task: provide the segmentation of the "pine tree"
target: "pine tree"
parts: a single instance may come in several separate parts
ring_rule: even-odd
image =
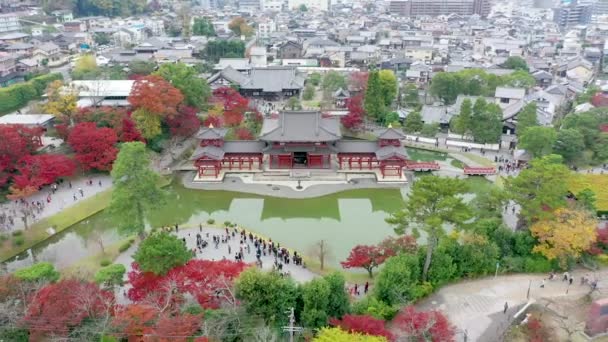
[[[366,90],[364,107],[367,114],[374,119],[379,122],[383,121],[385,112],[384,103],[384,97],[382,93],[382,87],[381,85],[378,71],[374,71],[370,72],[368,81],[367,90]]]

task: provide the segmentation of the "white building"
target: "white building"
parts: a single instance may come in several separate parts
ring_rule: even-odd
[[[269,21],[265,21],[258,23],[257,34],[257,36],[261,38],[265,38],[269,37],[272,32],[276,32],[276,23],[271,20],[267,20]]]
[[[285,1],[281,0],[262,0],[261,3],[261,7],[262,11],[273,11],[278,12],[282,11]]]
[[[5,15],[0,15],[0,33],[4,33],[20,31],[21,30],[21,26],[16,15],[12,14],[3,14]]]
[[[301,5],[305,5],[308,9],[314,9],[324,11],[328,11],[329,7],[329,0],[288,0],[288,8],[294,10],[295,10],[299,9]]]

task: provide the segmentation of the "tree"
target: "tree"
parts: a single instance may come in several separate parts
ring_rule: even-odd
[[[303,98],[305,101],[309,101],[313,99],[315,95],[315,87],[312,83],[308,83],[305,87],[303,93]]]
[[[525,60],[522,58],[518,56],[511,56],[507,58],[507,59],[502,65],[503,68],[510,69],[523,70],[528,71],[529,69],[527,64]]]
[[[30,328],[30,337],[34,340],[42,340],[47,336],[67,337],[71,328],[79,326],[86,319],[94,319],[109,315],[114,304],[114,296],[111,292],[100,290],[96,284],[74,280],[64,280],[57,283],[48,285],[38,291],[29,305],[24,321],[24,325]]]
[[[137,75],[146,76],[152,74],[156,68],[156,64],[153,62],[146,61],[142,60],[135,60],[130,62],[129,61],[128,68],[129,70],[131,75]]]
[[[326,241],[324,240],[320,240],[316,242],[315,242],[311,248],[311,255],[317,259],[319,261],[320,265],[320,269],[323,271],[326,260],[330,257],[331,253],[331,251]]]
[[[235,284],[236,297],[244,302],[244,306],[249,314],[263,317],[266,323],[276,326],[281,326],[287,322],[285,313],[290,308],[296,306],[297,288],[293,280],[289,277],[283,277],[277,272],[263,272],[255,268],[251,268],[241,273]]]
[[[160,76],[156,75],[142,77],[134,83],[130,94],[128,100],[131,105],[136,108],[142,108],[152,113],[162,117],[172,116],[176,114],[178,105],[185,99],[180,91]]]
[[[205,79],[199,77],[195,69],[183,63],[164,63],[153,75],[159,75],[180,91],[183,96],[186,105],[200,109],[206,108],[208,100],[211,94],[210,88]]]
[[[48,282],[56,282],[60,276],[59,272],[57,272],[52,264],[47,262],[40,262],[28,267],[22,268],[17,270],[13,273],[14,277],[22,281],[31,282],[37,282],[41,281]]]
[[[136,127],[135,122],[128,116],[123,118],[122,123],[119,130],[117,134],[120,142],[144,141],[143,137]]]
[[[217,104],[223,111],[222,115],[223,117],[223,124],[230,126],[239,126],[243,121],[245,112],[248,110],[249,105],[249,101],[238,93],[236,90],[229,87],[222,87],[215,90],[214,89],[212,103]]]
[[[301,4],[299,7],[299,11],[302,12],[307,12],[308,10],[307,6],[305,4]]]
[[[430,93],[434,96],[439,97],[446,105],[453,104],[459,94],[463,93],[463,84],[458,76],[453,73],[442,72],[437,74],[433,77],[430,89]]]
[[[241,36],[249,37],[250,36],[254,33],[254,29],[250,26],[249,26],[244,18],[240,17],[235,17],[237,18],[232,19],[228,26],[228,27],[235,35],[240,37]]]
[[[404,124],[403,129],[406,133],[414,134],[412,133],[420,133],[423,128],[424,124],[422,120],[422,117],[419,111],[413,111],[408,114],[404,120]]]
[[[578,205],[583,209],[593,213],[597,211],[596,203],[597,199],[594,191],[588,188],[586,188],[576,193],[576,200]]]
[[[568,259],[576,259],[580,257],[582,253],[590,249],[595,242],[597,237],[595,233],[599,222],[586,211],[567,208],[559,208],[553,212],[553,217],[541,220],[532,225],[530,228],[532,235],[538,239],[538,244],[534,247],[533,251],[541,254],[550,260],[557,259],[562,267],[566,267]]]
[[[13,175],[19,159],[29,155],[36,149],[32,137],[38,134],[33,129],[22,125],[0,125],[0,135],[3,139],[0,139],[0,187],[5,185]]]
[[[552,153],[552,150],[557,138],[557,133],[552,127],[534,126],[526,129],[525,131],[519,140],[519,146],[529,152],[534,157],[541,157]]]
[[[436,137],[436,136],[439,131],[439,124],[437,123],[425,123],[422,127],[421,131],[420,132],[421,135],[427,137],[432,138]]]
[[[314,87],[315,85],[315,87],[320,85],[322,80],[322,76],[321,74],[317,72],[314,72],[309,75],[308,80]]]
[[[537,114],[537,107],[536,102],[530,102],[518,113],[516,118],[517,120],[516,132],[518,137],[521,137],[527,128],[539,125]]]
[[[517,177],[509,177],[506,181],[506,188],[510,198],[511,198],[521,206],[521,216],[529,222],[533,222],[539,219],[552,215],[552,211],[558,208],[566,205],[566,197],[568,193],[568,182],[571,176],[570,170],[562,163],[562,157],[558,155],[550,155],[535,159],[530,161],[530,167],[521,171]]]
[[[153,328],[158,316],[158,311],[150,305],[131,304],[126,306],[118,307],[115,314],[112,324],[114,330],[119,331],[118,336],[133,338],[153,333]]]
[[[150,169],[150,161],[144,144],[140,142],[129,142],[122,144],[111,173],[114,188],[108,210],[114,218],[120,231],[126,234],[136,233],[143,234],[145,226],[145,217],[146,213],[158,207],[164,200],[164,192],[158,188],[159,176]]]
[[[153,139],[162,133],[161,120],[159,116],[143,108],[139,108],[132,113],[132,118],[138,132],[140,132],[141,136],[146,139],[149,140]]]
[[[64,155],[48,154],[43,154],[39,155],[26,155],[17,162],[16,170],[19,173],[13,177],[13,185],[10,190],[22,190],[29,187],[38,189],[45,185],[51,184],[61,177],[65,177],[72,176],[76,169],[76,165],[72,159]]]
[[[373,294],[377,299],[391,306],[412,302],[419,298],[423,297],[431,292],[432,288],[430,284],[420,284],[421,273],[419,256],[415,254],[399,254],[399,255],[389,258],[379,272],[374,283]]]
[[[71,131],[68,138],[68,142],[71,147],[76,153],[76,159],[84,170],[88,170],[93,169],[105,171],[111,170],[117,153],[115,146],[118,140],[115,131],[109,128],[98,128],[95,123],[85,122],[76,125]]]
[[[329,320],[330,324],[350,333],[358,333],[373,336],[380,336],[385,337],[388,341],[392,341],[394,338],[392,334],[386,329],[384,321],[373,317],[369,315],[346,315],[341,319],[337,319],[333,318]]]
[[[350,306],[349,297],[345,285],[345,278],[341,273],[337,272],[333,272],[322,277],[327,282],[330,292],[329,300],[326,311],[329,317],[340,318],[344,315],[349,312]]]
[[[383,95],[384,103],[385,107],[390,107],[395,98],[397,94],[398,86],[397,78],[392,70],[380,70],[378,74],[380,85],[381,91]]]
[[[397,331],[397,335],[407,338],[407,340],[418,341],[428,340],[435,341],[454,341],[455,337],[455,327],[451,325],[449,321],[444,314],[439,311],[434,310],[426,312],[424,311],[418,311],[412,306],[408,306],[399,313],[393,322],[394,329]]]
[[[77,108],[77,102],[78,96],[77,92],[65,89],[62,82],[57,80],[50,83],[47,89],[47,102],[44,106],[45,112],[56,116],[62,120],[69,120],[75,112]]]
[[[187,137],[191,136],[199,130],[201,123],[198,117],[194,108],[186,106],[180,106],[176,115],[172,118],[167,118],[166,122],[169,128],[171,135],[176,136]]]
[[[96,58],[94,55],[88,54],[82,56],[76,60],[75,65],[72,71],[72,78],[77,80],[82,79],[94,79],[100,75],[99,69],[97,65]]]
[[[367,72],[356,71],[349,74],[349,89],[352,89],[353,91],[365,93],[367,88],[369,73]]]
[[[407,83],[404,90],[404,101],[407,106],[415,106],[419,104],[420,102],[418,89],[415,84],[411,83]]]
[[[204,36],[211,37],[216,35],[215,30],[213,25],[209,19],[205,18],[195,17],[192,29],[193,35],[198,36]]]
[[[473,125],[472,110],[472,104],[471,100],[467,98],[468,99],[464,99],[461,105],[459,115],[454,118],[452,122],[452,130],[456,133],[462,135],[469,134]]]
[[[293,96],[287,100],[286,107],[293,111],[294,110],[299,110],[303,107],[302,106],[298,98],[299,97]]]
[[[340,119],[345,128],[352,130],[358,130],[363,123],[363,119],[364,111],[362,107],[362,98],[361,94],[356,96],[348,99],[347,104],[348,114]]]
[[[384,96],[382,93],[382,87],[378,71],[373,70],[369,74],[367,89],[365,95],[364,105],[365,111],[369,116],[373,118],[377,121],[383,121],[385,109],[384,104]]]
[[[420,228],[427,234],[426,258],[423,269],[422,277],[425,281],[431,262],[433,251],[439,239],[444,233],[443,225],[447,223],[460,224],[469,219],[471,215],[470,209],[463,201],[461,196],[468,191],[466,184],[462,180],[433,176],[426,176],[418,179],[414,184],[403,209],[393,214],[387,219],[388,223],[395,226],[395,233],[402,234],[411,229],[416,237]]]
[[[517,70],[509,75],[504,76],[503,82],[505,86],[519,88],[523,88],[527,89],[532,87],[537,83],[534,77],[530,75],[527,71],[523,70]]]
[[[332,71],[327,72],[324,77],[321,85],[322,89],[328,92],[334,92],[341,88],[344,89],[346,88],[346,79],[344,75],[337,71],[330,70]]]
[[[343,268],[362,268],[367,271],[370,278],[373,278],[373,269],[377,268],[381,264],[389,257],[383,253],[385,252],[378,246],[372,245],[356,245],[351,251],[347,259],[341,263]]]
[[[113,288],[115,286],[122,286],[124,282],[123,283],[123,278],[126,271],[125,266],[121,264],[113,264],[102,268],[95,274],[94,279],[96,284],[102,285],[109,288]]]
[[[111,37],[109,34],[105,33],[96,33],[93,35],[93,39],[96,45],[109,45],[111,41]]]
[[[343,330],[339,328],[330,328],[326,327],[321,329],[317,336],[311,341],[316,342],[387,342],[387,338],[376,336],[372,336],[356,333],[350,333]]]
[[[310,281],[302,286],[302,295],[303,307],[301,315],[304,324],[309,327],[318,328],[326,326],[328,321],[328,314],[326,311],[329,303],[330,289],[324,279],[318,279],[318,278]]]
[[[471,130],[471,132],[476,142],[483,143],[497,143],[499,140],[502,133],[502,109],[496,104],[486,104],[484,99],[478,99],[475,104],[473,111]]]
[[[553,149],[555,153],[562,156],[566,162],[572,162],[579,157],[581,152],[585,149],[584,137],[581,132],[575,129],[561,129],[557,134],[554,140],[554,144]]]
[[[208,42],[204,52],[206,59],[215,63],[221,58],[240,58],[244,57],[245,53],[245,45],[243,41],[239,40],[215,40]]]
[[[141,243],[133,258],[138,264],[141,270],[145,272],[150,272],[156,275],[163,275],[176,266],[180,266],[186,264],[192,257],[192,252],[188,250],[182,240],[166,232],[156,232],[146,238]]]
[[[170,315],[166,314],[161,315],[155,325],[154,330],[150,335],[157,337],[152,340],[159,342],[208,342],[208,339],[204,337],[195,338],[193,337],[201,327],[202,323],[202,314],[198,315],[187,314]]]

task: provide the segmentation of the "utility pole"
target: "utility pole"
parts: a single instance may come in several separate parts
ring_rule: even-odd
[[[290,342],[294,342],[294,333],[296,332],[300,332],[304,329],[302,327],[298,327],[294,326],[295,322],[294,308],[292,307],[291,306],[290,311],[286,312],[288,313],[289,321],[289,326],[281,328],[286,332],[289,332],[290,336]]]

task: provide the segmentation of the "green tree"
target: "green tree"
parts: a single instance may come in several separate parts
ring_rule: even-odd
[[[422,285],[420,282],[421,273],[419,260],[417,254],[400,254],[396,256],[389,258],[379,272],[374,283],[373,294],[379,300],[389,305],[401,305],[412,302],[422,297],[431,291],[430,285]]]
[[[463,93],[463,85],[462,81],[458,76],[453,73],[443,72],[437,74],[433,77],[432,82],[430,88],[430,93],[434,96],[439,97],[446,105],[453,104],[456,99],[458,95]]]
[[[424,125],[422,119],[420,112],[416,111],[413,111],[408,114],[404,120],[404,125],[403,130],[407,133],[417,133],[422,131]]]
[[[502,111],[497,104],[485,104],[485,100],[479,98],[474,105],[471,126],[471,132],[476,142],[481,143],[497,143],[499,140],[502,133]],[[477,106],[481,101],[482,105]]]
[[[527,89],[532,87],[536,84],[536,80],[527,71],[523,70],[518,70],[505,76],[503,81],[505,86],[520,88],[524,88]]]
[[[568,193],[568,182],[571,176],[570,170],[562,163],[563,159],[560,155],[551,154],[543,157],[534,159],[530,161],[530,167],[522,170],[517,177],[509,177],[506,181],[506,189],[510,197],[521,206],[521,216],[528,222],[532,222],[552,215],[552,211],[566,205],[566,197]]]
[[[503,68],[510,69],[523,70],[528,71],[529,69],[527,64],[525,60],[522,58],[518,56],[511,56],[507,58],[507,59],[502,65]]]
[[[525,106],[517,115],[517,120],[516,133],[518,137],[521,137],[527,128],[537,126],[539,126],[537,115],[537,106],[535,102],[531,102]]]
[[[299,11],[302,12],[307,12],[308,10],[307,6],[305,4],[301,4],[299,7]]]
[[[305,101],[309,101],[313,99],[315,95],[315,86],[311,84],[313,83],[308,83],[305,87],[303,93],[303,98]]]
[[[445,223],[461,224],[471,217],[471,210],[463,201],[461,196],[469,191],[463,180],[433,176],[425,176],[418,179],[413,185],[411,191],[403,209],[394,213],[386,220],[389,224],[394,225],[396,234],[404,234],[408,231],[412,231],[415,236],[419,236],[419,230],[425,231],[427,238],[426,255],[423,270],[423,280],[426,280],[432,257],[433,252],[438,242],[440,237],[444,235],[444,227]]]
[[[105,33],[96,33],[93,35],[93,39],[96,45],[106,45],[110,44],[111,40],[111,38],[109,34]]]
[[[139,108],[132,113],[132,118],[135,123],[137,128],[144,138],[151,140],[158,136],[162,133],[161,121],[159,116],[146,110],[145,108]]]
[[[577,193],[576,196],[577,203],[580,207],[593,213],[597,211],[596,203],[597,199],[594,191],[588,188],[585,188]]]
[[[114,163],[111,173],[113,184],[112,197],[108,209],[118,227],[119,231],[126,235],[137,233],[142,237],[145,227],[145,217],[148,212],[157,208],[165,200],[165,193],[158,186],[160,180],[158,175],[150,169],[150,160],[144,144],[140,142],[128,142],[121,145],[120,150]]]
[[[557,138],[557,134],[553,128],[540,126],[534,126],[526,129],[523,135],[519,139],[519,146],[529,152],[534,157],[541,157],[552,153],[552,150]]]
[[[22,268],[15,271],[13,274],[16,278],[23,281],[32,282],[44,281],[45,282],[56,282],[60,277],[59,271],[58,273],[52,264],[47,262],[40,262],[28,267]]]
[[[473,127],[472,120],[473,120],[472,115],[472,104],[471,100],[467,98],[468,99],[464,99],[461,105],[459,115],[455,117],[452,121],[452,129],[455,133],[463,135],[468,134],[471,130],[472,125]]]
[[[334,92],[341,88],[345,88],[347,83],[345,77],[342,73],[332,70],[325,74],[323,78],[322,84],[321,86],[323,90],[330,92]]]
[[[322,76],[320,73],[316,72],[313,73],[309,75],[308,81],[315,86],[319,86],[320,85],[322,80]]]
[[[302,109],[302,106],[298,97],[294,96],[292,97],[291,97],[287,100],[286,107],[290,109],[291,110],[298,110]]]
[[[301,314],[303,323],[307,326],[313,328],[319,328],[327,325],[329,317],[327,311],[329,303],[329,298],[331,293],[328,283],[322,278],[316,278],[307,283],[302,286],[302,291],[303,309]]]
[[[128,66],[128,68],[131,74],[141,75],[145,76],[151,74],[156,68],[156,64],[153,62],[137,60],[133,61],[131,61]]]
[[[409,83],[405,86],[404,93],[404,101],[406,105],[411,106],[415,106],[419,104],[420,102],[418,89],[415,84]]]
[[[369,73],[366,93],[365,94],[364,104],[364,108],[367,114],[378,122],[382,122],[385,114],[384,98],[382,93],[380,80],[378,71],[374,70]]]
[[[205,59],[214,62],[212,63],[217,63],[220,58],[243,58],[245,54],[245,45],[243,41],[239,40],[224,40],[216,39],[218,40],[209,41],[206,46],[204,52]]]
[[[206,108],[208,100],[211,94],[210,88],[205,79],[199,77],[195,69],[183,63],[164,63],[154,74],[159,75],[172,84],[176,88],[180,90],[184,96],[185,103],[189,106],[201,109]]]
[[[244,306],[250,315],[256,315],[263,318],[267,324],[277,327],[282,326],[287,323],[286,313],[290,308],[295,307],[299,296],[297,287],[294,281],[289,277],[283,277],[277,272],[263,272],[256,268],[249,268],[240,274],[235,283],[235,289],[236,297],[244,302]]]
[[[585,148],[584,135],[583,137],[582,133],[575,129],[561,129],[557,134],[556,139],[554,143],[553,149],[555,153],[561,155],[566,162],[573,162],[580,154]]]
[[[138,264],[141,270],[145,272],[150,272],[159,275],[164,275],[175,267],[184,265],[193,257],[192,253],[186,246],[182,240],[164,231],[160,231],[152,234],[142,241],[136,252],[133,256],[134,261]]]
[[[380,87],[383,95],[384,105],[389,108],[395,99],[397,92],[398,88],[398,84],[396,76],[392,70],[381,70],[378,74],[380,82]]]
[[[435,123],[425,123],[422,128],[420,132],[421,135],[426,137],[433,138],[436,136],[439,131],[439,124]]]
[[[192,29],[193,35],[198,36],[204,36],[211,37],[216,35],[214,27],[210,20],[206,18],[196,17],[198,18],[194,18],[193,26]]]
[[[123,280],[126,269],[124,265],[120,264],[113,264],[102,268],[95,274],[94,279],[97,284],[103,285],[106,287],[112,288],[115,286],[122,286],[124,282]]]
[[[343,275],[339,272],[333,272],[326,275],[322,278],[327,282],[330,292],[329,301],[327,307],[327,313],[329,317],[341,318],[341,317],[349,312],[350,306],[349,298],[348,294],[345,289],[345,279]]]

